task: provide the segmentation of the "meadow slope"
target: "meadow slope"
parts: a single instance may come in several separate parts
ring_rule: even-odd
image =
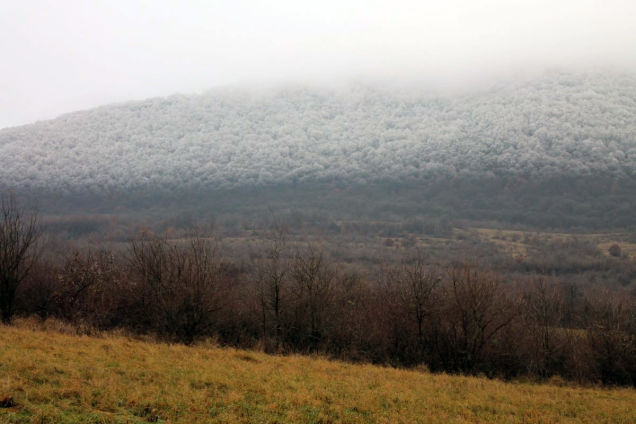
[[[565,387],[544,384],[508,383],[473,377],[439,375],[367,365],[356,365],[301,356],[276,356],[204,345],[192,347],[145,342],[114,335],[95,337],[70,335],[23,326],[19,327],[0,326],[0,423],[149,422],[252,422],[267,423],[298,422],[321,423],[335,422],[354,423],[464,423],[468,422],[539,423],[567,422],[576,423],[636,423],[636,390]]]

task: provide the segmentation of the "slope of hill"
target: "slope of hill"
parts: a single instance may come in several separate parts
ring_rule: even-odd
[[[298,356],[270,356],[265,354],[206,346],[190,347],[141,342],[117,336],[81,337],[21,328],[0,326],[0,421],[8,423],[52,422],[60,423],[91,422],[203,422],[412,423],[519,422],[626,423],[636,421],[636,392],[632,389],[607,389],[564,387],[526,383],[507,383],[481,378],[440,375],[363,365],[356,365]]]
[[[636,78],[632,76],[552,73],[530,82],[498,86],[482,92],[451,97],[433,97],[412,92],[355,86],[343,90],[293,89],[249,94],[245,92],[217,91],[198,96],[176,96],[115,105],[65,115],[53,120],[0,131],[0,182],[15,187],[104,190],[127,187],[223,187],[340,179],[352,182],[385,181],[416,181],[433,176],[477,176],[518,175],[530,178],[608,174],[618,178],[634,178],[636,170]]]
[[[445,216],[497,220],[503,215],[510,221],[559,223],[562,216],[585,216],[580,225],[619,226],[634,224],[633,209],[636,196],[636,76],[620,74],[574,74],[553,72],[531,81],[502,84],[471,94],[432,96],[419,91],[354,85],[341,89],[314,89],[304,88],[254,91],[218,90],[197,96],[177,96],[113,105],[64,115],[54,120],[0,130],[0,185],[20,191],[92,197],[91,201],[116,198],[126,205],[156,195],[174,199],[175,193],[186,193],[187,202],[205,198],[201,193],[230,193],[230,203],[253,205],[251,190],[267,191],[266,198],[287,205],[309,193],[310,201],[321,199],[316,208],[332,212],[358,196],[367,210],[382,210],[404,205],[409,215],[423,204]],[[354,189],[341,199],[333,189]],[[404,193],[396,196],[396,186]],[[383,198],[387,204],[374,204]]]

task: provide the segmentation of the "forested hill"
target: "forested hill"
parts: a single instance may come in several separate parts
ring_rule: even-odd
[[[417,89],[401,90],[354,85],[344,89],[295,89],[263,90],[258,93],[236,90],[219,90],[196,96],[176,96],[112,105],[65,115],[49,121],[0,130],[0,182],[7,187],[96,192],[132,188],[229,188],[287,183],[343,181],[351,183],[381,182],[415,182],[432,177],[483,177],[516,176],[533,179],[549,178],[560,175],[573,176],[607,175],[621,179],[633,179],[636,172],[636,76],[612,74],[573,74],[552,72],[529,82],[511,83],[456,96],[430,96]]]
[[[623,227],[636,224],[636,75],[612,73],[576,74],[552,71],[532,80],[503,83],[453,95],[433,95],[414,85],[391,89],[387,86],[354,84],[337,88],[220,89],[196,96],[177,96],[111,105],[65,115],[53,120],[0,130],[0,187],[37,195],[41,204],[74,213],[89,209],[109,214],[118,207],[146,214],[149,207],[177,215],[186,207],[198,214],[258,216],[278,210],[357,219],[362,217],[400,219],[423,215],[484,221],[500,221],[547,227]]]

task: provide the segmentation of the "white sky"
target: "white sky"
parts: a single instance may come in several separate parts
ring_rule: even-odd
[[[636,0],[509,0],[363,1],[357,0],[271,1],[59,0],[0,0],[0,127],[18,125],[105,103],[171,94],[177,92],[199,92],[219,85],[316,81],[340,81],[362,78],[402,79],[416,77],[441,85],[466,83],[489,75],[505,75],[551,67],[570,68],[607,67],[636,69]]]

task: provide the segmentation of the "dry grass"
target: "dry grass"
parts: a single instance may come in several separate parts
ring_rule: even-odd
[[[60,333],[54,329],[45,330],[23,327],[0,327],[0,399],[11,399],[7,406],[0,408],[0,423],[149,422],[237,422],[280,423],[295,422],[312,423],[466,423],[470,422],[535,423],[569,422],[574,423],[636,423],[636,391],[632,389],[609,389],[564,387],[526,383],[507,383],[479,378],[438,375],[366,365],[357,365],[299,356],[282,357],[205,345],[191,347],[146,342],[115,335],[92,337]]]
[[[580,234],[530,231],[508,230],[503,230],[487,228],[474,228],[482,240],[492,242],[507,251],[514,256],[525,256],[528,252],[529,245],[525,242],[527,238],[539,237],[548,242],[565,241],[576,238],[590,242],[595,244],[603,255],[609,255],[608,248],[614,244],[618,244],[621,248],[623,254],[631,258],[636,257],[636,244],[625,240],[631,235],[628,233],[590,233]]]

